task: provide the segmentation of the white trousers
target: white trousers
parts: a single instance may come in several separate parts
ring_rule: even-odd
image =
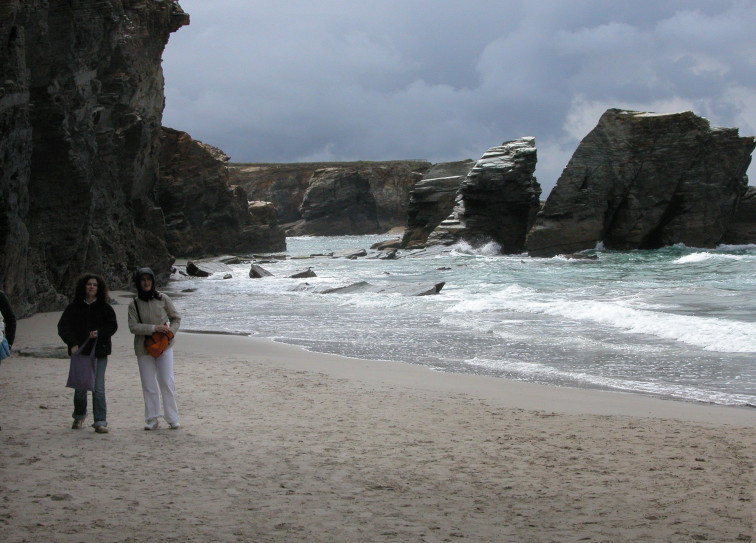
[[[168,347],[158,358],[154,358],[150,355],[137,355],[145,407],[145,423],[162,415],[169,424],[179,424],[179,416],[175,396],[175,385],[173,365],[173,349]],[[160,397],[162,393],[163,410],[161,410]]]

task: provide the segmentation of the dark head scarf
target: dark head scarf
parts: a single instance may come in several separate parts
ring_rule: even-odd
[[[160,299],[161,297],[160,293],[156,289],[155,273],[150,268],[144,267],[137,270],[134,276],[134,283],[136,287],[138,297],[142,300],[147,301],[151,299]],[[152,287],[150,291],[143,291],[141,287],[140,280],[143,275],[149,275],[152,279]]]

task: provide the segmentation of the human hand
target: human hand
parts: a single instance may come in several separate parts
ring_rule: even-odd
[[[71,354],[75,354],[78,350],[80,348],[76,345],[71,348]]]
[[[162,324],[160,325],[156,325],[156,332],[164,333],[164,334],[170,331],[170,328],[166,325]]]
[[[91,338],[97,338],[98,336],[98,331],[96,330],[92,330],[94,331],[90,331],[89,336]]]

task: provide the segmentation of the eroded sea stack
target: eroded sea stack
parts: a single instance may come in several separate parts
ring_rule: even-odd
[[[531,256],[550,256],[594,248],[599,241],[611,250],[650,249],[680,243],[696,247],[712,247],[723,241],[748,184],[746,174],[756,142],[754,137],[740,137],[736,128],[711,128],[708,121],[690,112],[659,114],[610,109],[601,118],[598,124],[581,142],[548,198],[527,238],[526,247]]]
[[[411,248],[424,246],[430,233],[453,211],[457,193],[462,182],[475,164],[472,160],[461,161],[435,164],[412,188],[409,199],[407,225],[401,243],[402,247]]]
[[[492,240],[499,244],[503,254],[518,253],[522,251],[526,235],[539,209],[541,188],[533,174],[535,170],[537,159],[535,138],[525,137],[489,149],[478,161],[461,183],[455,201],[455,206],[451,214],[435,228],[428,238],[427,244],[451,244],[463,240],[477,246]]]

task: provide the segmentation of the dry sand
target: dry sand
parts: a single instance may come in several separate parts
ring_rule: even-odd
[[[121,292],[116,307],[120,326],[106,373],[110,434],[96,434],[91,427],[71,431],[72,390],[64,388],[68,367],[55,332],[59,313],[40,314],[19,322],[15,354],[0,366],[0,540],[7,542],[145,542],[149,541],[350,542],[497,542],[752,541],[754,524],[754,453],[756,442],[756,410],[704,406],[622,394],[544,387],[490,378],[444,374],[405,364],[366,361],[309,353],[298,348],[246,337],[179,333],[175,349],[177,393],[182,429],[144,432],[141,387],[125,313],[128,300]]]

